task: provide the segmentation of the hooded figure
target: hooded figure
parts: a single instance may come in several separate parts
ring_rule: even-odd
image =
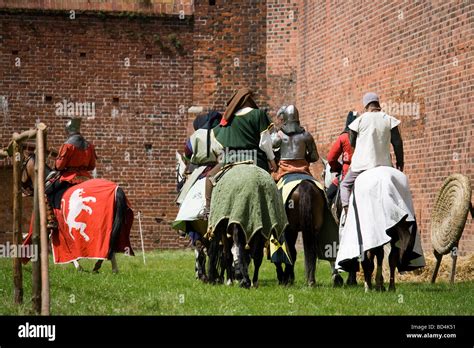
[[[210,111],[208,114],[197,116],[193,122],[194,133],[189,138],[186,142],[185,149],[185,158],[195,165],[207,165],[211,164],[214,165],[217,161],[217,157],[221,151],[221,149],[213,137],[212,129],[217,126],[221,120],[222,116],[218,111]]]

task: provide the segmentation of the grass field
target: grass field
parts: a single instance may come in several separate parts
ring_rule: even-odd
[[[398,283],[396,292],[365,293],[362,284],[354,288],[333,289],[331,285],[329,263],[322,261],[317,266],[317,287],[311,288],[304,285],[302,254],[298,258],[296,272],[297,281],[293,287],[277,286],[274,266],[268,261],[264,261],[261,271],[259,288],[247,290],[232,286],[204,284],[194,279],[194,255],[191,250],[181,251],[157,251],[146,254],[147,265],[143,265],[142,254],[135,257],[118,256],[120,274],[112,274],[110,262],[104,263],[101,273],[77,272],[72,265],[50,265],[51,299],[51,313],[57,315],[474,315],[474,303],[471,298],[474,291],[474,282],[458,282],[454,286],[441,282],[434,285],[427,283]],[[0,259],[0,315],[31,315],[31,263],[24,267],[24,283],[25,303],[21,306],[12,305],[12,259]],[[92,269],[94,261],[85,260],[80,263],[88,270]]]

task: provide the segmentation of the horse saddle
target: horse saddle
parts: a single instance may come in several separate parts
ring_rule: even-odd
[[[47,195],[52,193],[53,191],[54,186],[53,184],[59,179],[61,172],[52,170],[47,176],[45,180],[45,192]]]

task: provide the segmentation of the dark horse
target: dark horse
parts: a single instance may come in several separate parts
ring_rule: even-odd
[[[318,244],[317,246],[318,235],[321,231],[324,219],[324,211],[326,203],[324,193],[311,182],[304,180],[297,187],[293,192],[285,207],[289,223],[289,227],[285,230],[285,238],[293,265],[286,264],[284,271],[281,263],[276,263],[277,275],[280,284],[293,284],[295,278],[294,269],[297,253],[295,245],[299,231],[302,231],[303,242],[305,261],[305,276],[307,284],[312,287],[315,283],[315,278],[317,254]],[[330,262],[333,272],[332,278],[334,286],[341,286],[343,281],[341,276],[335,271],[334,262]]]
[[[128,208],[125,194],[122,188],[117,187],[115,198],[114,216],[110,241],[107,259],[112,262],[112,271],[117,274],[118,270],[118,267],[115,256],[117,243],[118,243],[122,227],[126,222],[127,210]],[[24,193],[31,196],[33,192],[33,185],[35,177],[35,155],[33,154],[26,157],[22,165],[22,176],[21,180]],[[98,260],[95,264],[93,272],[98,272],[104,260]],[[45,168],[45,175],[48,176],[52,169],[46,165]],[[82,270],[82,268],[77,261],[73,261],[75,266],[78,270]]]

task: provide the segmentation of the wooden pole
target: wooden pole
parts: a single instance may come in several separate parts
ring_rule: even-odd
[[[40,215],[41,255],[42,293],[41,315],[50,315],[50,304],[49,281],[49,264],[48,245],[47,218],[46,214],[45,187],[45,155],[44,151],[45,147],[44,140],[44,134],[47,127],[41,122],[37,127],[37,142],[38,180],[37,179],[38,185],[39,209]]]
[[[458,243],[456,243],[451,252],[452,262],[452,266],[450,276],[450,283],[453,284],[454,282],[456,270],[457,257],[458,249]]]
[[[38,171],[39,167],[38,165],[39,161],[35,159],[35,164],[34,191],[34,209],[33,214],[34,220],[33,225],[32,244],[35,252],[39,255],[41,249],[40,246],[40,219],[39,206],[38,183],[38,178],[40,178]],[[37,314],[41,314],[41,260],[39,256],[35,262],[32,261],[32,301],[33,311]],[[38,138],[35,140],[38,141]]]
[[[22,233],[21,229],[22,215],[22,206],[21,183],[21,173],[22,155],[17,142],[13,140],[12,144],[13,162],[13,246],[19,247],[22,243]],[[13,269],[14,291],[14,303],[19,304],[23,302],[22,266],[20,256],[20,254],[13,258]]]
[[[432,284],[435,283],[439,270],[441,263],[443,255],[439,254],[435,249],[433,252],[435,257],[437,261],[436,262],[435,268],[432,277],[431,282]]]

